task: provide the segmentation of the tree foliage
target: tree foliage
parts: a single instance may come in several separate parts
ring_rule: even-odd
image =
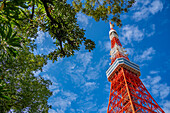
[[[1,14],[0,19],[6,21],[10,20],[14,25],[13,26],[18,33],[19,36],[36,38],[38,30],[38,29],[43,31],[44,32],[49,32],[50,36],[54,39],[56,40],[54,44],[56,45],[57,49],[56,49],[48,55],[49,59],[52,60],[57,60],[58,57],[63,57],[67,56],[68,57],[74,55],[74,51],[80,49],[80,45],[84,42],[85,42],[85,48],[91,51],[95,46],[94,42],[89,39],[86,39],[86,37],[84,37],[84,30],[80,28],[78,24],[77,23],[76,17],[76,13],[73,7],[69,4],[67,4],[65,0],[61,0],[57,1],[53,0],[11,0],[3,3],[4,5],[3,9],[0,14]]]
[[[3,70],[3,75],[5,75],[3,79],[3,84],[6,84],[4,88],[9,90],[5,92],[4,91],[4,95],[10,97],[10,100],[2,99],[0,99],[0,112],[10,112],[8,111],[12,110],[15,112],[28,112],[33,113],[37,112],[38,113],[43,112],[47,112],[50,107],[47,103],[48,98],[53,94],[51,93],[49,89],[49,85],[52,83],[48,80],[44,80],[41,76],[35,77],[33,72],[39,70],[41,70],[43,66],[47,63],[46,57],[41,55],[35,55],[29,51],[29,48],[24,47],[23,49],[18,51],[18,55],[14,58],[8,60],[4,58],[3,63],[2,61],[3,66],[1,67]]]
[[[49,60],[57,61],[58,57],[68,57],[74,55],[74,52],[79,50],[81,45],[84,44],[86,50],[92,51],[95,47],[95,44],[92,40],[85,37],[85,30],[79,27],[77,23],[76,14],[80,12],[92,17],[97,21],[101,20],[108,20],[109,17],[112,16],[112,21],[116,22],[118,26],[121,26],[120,13],[127,12],[134,2],[134,0],[72,0],[72,4],[68,4],[67,0],[1,0],[0,3],[0,112],[8,112],[12,110],[16,112],[32,112],[30,113],[39,112],[47,112],[50,107],[47,103],[48,98],[53,94],[49,91],[49,86],[52,83],[48,80],[44,80],[41,76],[35,77],[33,72],[40,70],[42,70],[42,68],[47,62]],[[36,39],[38,31],[48,32],[50,34],[51,38],[55,40],[56,49],[47,55],[34,55],[32,50],[36,49],[36,44],[34,43]]]
[[[67,0],[11,0],[4,0],[4,1],[1,5],[2,9],[1,7],[0,18],[3,22],[10,21],[14,24],[13,27],[17,31],[19,36],[36,38],[38,30],[38,29],[43,31],[44,32],[49,32],[50,36],[54,39],[56,40],[54,44],[56,45],[57,49],[56,49],[48,55],[49,59],[52,60],[57,60],[58,57],[63,57],[67,56],[68,57],[74,55],[74,51],[80,49],[80,45],[84,43],[86,49],[90,51],[94,49],[95,48],[95,44],[92,40],[88,39],[84,36],[84,30],[80,28],[78,24],[77,25],[76,13],[80,11],[85,14],[89,16],[91,16],[96,20],[102,19],[103,20],[107,20],[110,14],[112,16],[111,20],[117,23],[117,25],[121,25],[120,14],[128,11],[128,8],[130,8],[134,2],[134,0],[102,0],[102,2],[99,1],[101,0],[73,0],[72,5],[67,3]]]
[[[79,12],[80,11],[85,14],[89,16],[91,16],[97,21],[101,20],[100,19],[104,20],[108,20],[108,17],[111,16],[111,21],[115,22],[118,25],[116,26],[121,26],[122,24],[120,17],[120,14],[124,12],[128,12],[128,9],[132,6],[135,1],[136,0],[83,0],[85,1],[81,0],[75,0],[72,2],[74,7],[75,7],[76,12]]]

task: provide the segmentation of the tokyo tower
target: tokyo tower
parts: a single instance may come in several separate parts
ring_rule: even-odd
[[[111,65],[107,71],[106,72],[107,77],[109,82],[111,82],[110,93],[109,102],[108,106],[107,113],[165,113],[159,106],[150,94],[142,82],[139,77],[140,76],[140,72],[139,67],[138,65],[130,61],[127,55],[118,38],[118,36],[117,32],[113,29],[113,26],[110,22],[110,26],[109,37],[111,41],[111,49],[110,53],[111,57]]]

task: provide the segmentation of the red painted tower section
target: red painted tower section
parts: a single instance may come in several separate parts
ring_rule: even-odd
[[[119,40],[117,32],[114,30],[112,25],[110,22],[110,30],[109,35],[111,42],[111,49],[110,53],[111,57],[111,65],[107,71],[106,72],[107,77],[109,82],[111,82],[110,93],[109,102],[108,106],[107,113],[165,113],[159,106],[149,93],[146,88],[143,84],[139,77],[140,76],[140,72],[139,67],[138,65],[130,61]]]

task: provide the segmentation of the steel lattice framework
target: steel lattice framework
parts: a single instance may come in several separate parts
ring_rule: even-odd
[[[139,66],[129,61],[129,60],[123,49],[121,44],[118,38],[118,36],[116,32],[112,27],[112,25],[111,24],[111,29],[109,33],[111,42],[111,65],[109,69],[106,72],[108,80],[111,82],[110,92],[109,103],[107,111],[107,113],[165,113],[159,106],[149,93],[146,88],[143,84],[139,77],[140,73]]]

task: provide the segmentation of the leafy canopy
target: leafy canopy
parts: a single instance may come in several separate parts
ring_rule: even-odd
[[[0,112],[3,113],[8,112],[12,110],[15,112],[22,112],[37,113],[48,112],[48,109],[51,108],[48,104],[47,102],[48,98],[52,95],[52,93],[49,89],[49,85],[53,84],[48,80],[44,80],[41,76],[35,77],[33,72],[36,71],[41,70],[43,66],[47,63],[46,57],[41,55],[34,55],[33,53],[29,52],[29,48],[24,47],[22,50],[18,51],[18,55],[15,58],[8,60],[4,58],[3,65],[2,70],[3,68],[3,73],[5,76],[3,79],[3,84],[5,84],[5,89],[9,90],[5,92],[2,93],[6,96],[11,98],[9,100],[0,98]]]
[[[77,23],[76,14],[79,13],[83,13],[94,18],[97,22],[101,19],[107,21],[111,16],[111,20],[117,23],[118,26],[121,26],[120,13],[127,12],[134,2],[134,0],[72,0],[72,4],[68,4],[66,0],[1,0],[0,3],[0,112],[8,112],[12,109],[16,112],[32,112],[30,113],[39,112],[47,112],[50,107],[47,103],[48,99],[52,94],[49,89],[49,85],[52,83],[48,80],[45,80],[41,77],[35,77],[33,72],[35,71],[42,70],[42,67],[47,63],[47,59],[52,60],[56,62],[58,57],[68,57],[74,55],[74,52],[80,49],[80,47],[83,43],[85,45],[85,49],[90,51],[95,48],[95,43],[91,39],[87,39],[84,35],[85,30],[81,29]],[[47,32],[50,34],[51,38],[55,40],[56,49],[55,49],[50,53],[47,56],[43,55],[34,55],[32,50],[36,49],[36,44],[34,43],[37,36],[37,32],[40,31]]]
[[[128,9],[132,6],[135,1],[136,0],[73,0],[73,2],[72,2],[74,7],[75,7],[76,12],[79,12],[80,11],[85,14],[92,17],[97,21],[101,20],[100,19],[104,20],[108,20],[109,16],[111,17],[111,21],[115,22],[118,25],[116,26],[121,26],[122,24],[121,20],[120,19],[120,14],[124,12],[128,12]]]
[[[119,26],[121,25],[120,14],[124,12],[127,12],[134,2],[134,0],[78,0],[72,0],[72,4],[68,4],[66,0],[5,0],[1,3],[0,14],[0,19],[4,22],[10,21],[14,25],[11,27],[17,31],[17,35],[26,38],[30,37],[32,38],[36,38],[38,30],[42,30],[44,32],[49,32],[50,36],[55,40],[54,44],[56,45],[56,49],[48,55],[48,59],[55,61],[59,57],[63,57],[67,56],[68,57],[74,55],[74,51],[80,49],[80,45],[84,43],[86,49],[90,51],[95,48],[95,43],[91,40],[86,38],[84,35],[85,34],[83,29],[81,29],[77,23],[76,14],[77,12],[81,12],[89,16],[92,16],[96,21],[103,20],[107,20],[109,16],[112,16],[112,21],[116,22]]]

